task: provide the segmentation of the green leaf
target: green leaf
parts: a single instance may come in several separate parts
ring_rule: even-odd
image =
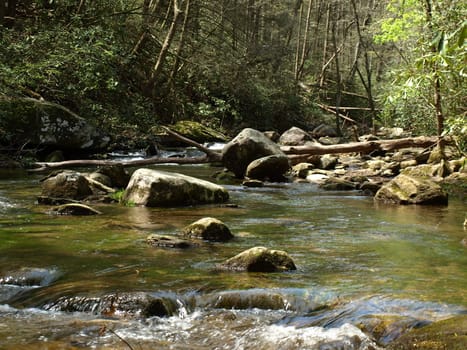
[[[465,41],[467,37],[467,21],[463,21],[465,22],[462,25],[462,26],[458,40],[457,45],[458,43],[458,47],[463,47]]]

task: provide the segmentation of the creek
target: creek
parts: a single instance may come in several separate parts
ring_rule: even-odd
[[[453,198],[447,207],[425,206],[394,206],[376,205],[372,198],[355,191],[343,192],[324,191],[311,184],[297,183],[270,184],[261,188],[245,188],[238,183],[224,184],[230,194],[230,204],[175,208],[152,208],[105,204],[93,205],[103,215],[84,217],[49,215],[49,207],[38,205],[35,198],[40,194],[40,176],[4,171],[0,175],[0,349],[285,349],[381,349],[408,329],[467,312],[467,248],[460,243],[467,235],[462,226],[466,212],[465,200]],[[146,244],[146,237],[152,233],[175,235],[185,226],[205,216],[217,217],[228,226],[236,238],[229,243],[202,243],[196,247],[183,250],[155,248]],[[255,246],[263,246],[287,251],[296,263],[298,270],[284,273],[245,273],[218,271],[216,265],[244,250]],[[140,292],[166,299],[175,307],[168,317],[97,313],[100,296]],[[213,181],[212,175],[218,168],[204,166],[158,166],[159,169],[178,172]],[[87,309],[68,311],[54,307],[58,300],[95,297],[96,302]]]

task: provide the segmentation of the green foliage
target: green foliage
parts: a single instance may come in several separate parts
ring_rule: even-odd
[[[465,66],[467,50],[465,46],[467,6],[463,5],[448,4],[444,1],[431,1],[431,16],[427,19],[427,12],[423,2],[412,0],[408,1],[392,0],[388,7],[391,17],[381,22],[381,33],[374,38],[380,44],[392,42],[399,46],[403,52],[404,58],[392,72],[389,78],[392,82],[383,90],[382,97],[384,109],[382,116],[386,123],[394,123],[407,128],[408,126],[417,133],[431,134],[436,130],[434,114],[433,98],[435,81],[439,81],[442,100],[442,109],[446,119],[445,133],[465,133],[465,129],[459,127],[465,120],[464,97],[467,86],[465,80]]]
[[[123,203],[123,198],[125,191],[126,190],[122,189],[115,192],[109,194],[109,197],[119,203]]]

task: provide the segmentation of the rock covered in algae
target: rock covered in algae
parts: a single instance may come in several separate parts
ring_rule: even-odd
[[[448,205],[448,196],[439,185],[427,178],[408,176],[409,175],[400,174],[388,183],[382,186],[375,196],[375,201],[379,202],[395,204],[419,204],[442,205]]]
[[[194,222],[187,226],[183,230],[183,234],[191,238],[196,238],[211,241],[226,242],[234,237],[231,232],[229,228],[221,221],[215,218],[209,217],[205,217]]]
[[[142,168],[134,172],[126,189],[123,199],[124,202],[151,207],[178,206],[213,203],[221,203],[227,201],[229,197],[228,191],[223,187],[213,183],[182,174]]]
[[[239,254],[229,259],[220,265],[219,268],[223,270],[243,271],[254,272],[274,272],[296,270],[296,266],[290,256],[285,251],[277,250],[272,250],[265,247],[254,247],[242,252]]]
[[[388,346],[388,350],[408,350],[412,349],[421,350],[462,350],[467,349],[467,315],[460,315],[444,320],[435,322],[427,326],[412,330],[407,333]]]

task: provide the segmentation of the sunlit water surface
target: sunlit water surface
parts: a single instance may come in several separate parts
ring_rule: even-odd
[[[249,189],[237,184],[226,184],[233,206],[217,205],[176,208],[127,207],[116,204],[95,206],[104,215],[88,217],[51,216],[48,207],[37,205],[35,200],[40,191],[39,176],[11,173],[0,178],[0,349],[51,349],[74,348],[116,349],[367,349],[378,349],[397,336],[397,330],[379,338],[362,332],[362,321],[381,316],[397,317],[400,330],[467,312],[467,248],[460,243],[467,235],[462,226],[466,212],[466,203],[455,199],[446,207],[396,206],[375,205],[372,199],[357,192],[324,192],[313,185],[300,183],[272,184],[262,188]],[[48,307],[60,298],[81,296],[91,297],[124,292],[145,292],[171,299],[178,309],[171,317],[108,317],[92,312],[64,312]],[[227,243],[205,243],[187,250],[160,249],[148,246],[145,240],[150,233],[173,235],[190,223],[205,216],[215,217],[223,221],[237,238]],[[215,265],[240,252],[256,245],[288,251],[299,270],[286,273],[230,273],[217,271]],[[219,169],[205,166],[166,166],[161,168],[215,181],[210,176]],[[22,279],[38,283],[21,284]]]

